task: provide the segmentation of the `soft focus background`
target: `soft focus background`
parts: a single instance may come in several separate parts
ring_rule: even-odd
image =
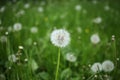
[[[105,60],[111,60],[115,65],[116,59],[118,64],[113,71],[108,73],[103,72],[99,73],[103,76],[104,80],[120,80],[120,62],[119,60],[120,56],[119,51],[120,53],[120,43],[119,45],[120,39],[120,1],[106,0],[5,0],[0,0],[0,80],[54,80],[55,73],[57,60],[58,48],[53,45],[50,40],[50,33],[55,29],[66,29],[71,35],[71,40],[70,44],[66,47],[61,49],[61,62],[60,66],[59,75],[60,80],[86,80],[93,74],[90,68],[92,64],[98,62],[102,63]],[[100,42],[96,44],[91,43],[91,35],[97,34],[100,39]],[[74,56],[69,60],[66,56],[68,53]],[[100,80],[102,79],[95,78],[89,80]],[[112,36],[116,39],[112,41]],[[115,54],[117,55],[115,58]],[[70,60],[73,59],[73,61]]]

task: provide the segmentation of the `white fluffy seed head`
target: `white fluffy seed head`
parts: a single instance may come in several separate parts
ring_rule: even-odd
[[[93,44],[98,44],[100,42],[100,38],[98,34],[93,34],[90,39]]]
[[[94,63],[91,67],[92,72],[96,73],[102,71],[102,65],[99,63]]]
[[[37,33],[38,32],[38,28],[37,27],[33,27],[30,29],[31,33]]]
[[[107,60],[102,63],[102,67],[105,72],[110,72],[114,69],[114,65],[112,61],[108,60]]]
[[[97,24],[100,24],[102,22],[102,18],[100,17],[95,17],[97,18],[93,19],[93,22]]]
[[[82,9],[81,5],[76,5],[75,8],[76,11],[80,11]]]
[[[66,30],[62,29],[56,29],[58,30],[54,30],[51,34],[50,38],[52,43],[53,44],[58,47],[64,47],[68,45],[70,41],[70,35]]]
[[[15,23],[13,27],[14,31],[20,31],[22,28],[22,24],[20,23]]]
[[[66,57],[66,61],[67,60],[70,62],[76,62],[77,59],[75,55],[72,54],[74,53],[67,53],[65,57]]]
[[[8,60],[11,62],[16,62],[17,60],[16,56],[13,54],[12,54],[8,56]]]

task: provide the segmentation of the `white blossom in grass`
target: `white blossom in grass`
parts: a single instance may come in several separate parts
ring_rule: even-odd
[[[54,30],[51,34],[50,38],[52,43],[53,44],[58,47],[64,47],[68,45],[70,41],[70,35],[66,30],[62,29],[56,29],[58,30]]]
[[[22,24],[20,23],[15,23],[13,27],[13,30],[16,31],[20,31],[22,28]]]
[[[97,24],[100,24],[102,22],[102,18],[100,17],[95,17],[97,18],[93,19],[93,22]]]
[[[3,35],[3,36],[0,37],[1,44],[2,43],[7,42],[7,37]]]
[[[36,61],[34,60],[32,60],[31,63],[31,67],[33,71],[37,70],[38,69],[38,65]]]
[[[102,67],[105,72],[111,72],[114,68],[114,63],[111,61],[109,60],[107,60],[102,63]]]
[[[110,10],[110,8],[107,4],[105,7],[104,5],[104,10],[106,11]]]
[[[37,33],[38,32],[38,28],[37,27],[33,27],[30,29],[31,33]]]
[[[93,44],[98,44],[100,42],[100,38],[98,34],[93,34],[90,39]]]
[[[1,13],[5,11],[5,6],[2,6],[0,9],[0,11]]]
[[[82,9],[81,5],[76,5],[75,8],[76,11],[80,11]]]
[[[38,7],[38,12],[43,12],[44,11],[43,7],[39,6],[41,7]]]
[[[6,78],[4,74],[0,74],[0,80],[6,80]]]
[[[65,57],[66,57],[66,61],[67,60],[70,62],[76,62],[77,59],[75,55],[72,54],[74,53],[67,53]]]
[[[22,46],[18,46],[19,49],[24,49],[24,47]]]
[[[8,60],[11,62],[16,62],[17,61],[17,57],[13,54],[12,54],[8,56]]]
[[[102,65],[99,63],[94,63],[91,67],[92,72],[96,73],[102,71]]]
[[[30,6],[29,2],[28,4],[27,2],[24,6],[24,8],[28,9]]]

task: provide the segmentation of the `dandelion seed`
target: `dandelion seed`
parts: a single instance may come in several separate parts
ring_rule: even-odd
[[[13,27],[14,31],[20,31],[22,28],[22,24],[20,23],[15,23]]]
[[[81,5],[76,5],[75,8],[76,11],[80,11],[82,9]]]
[[[96,73],[102,71],[102,65],[99,63],[94,63],[91,67],[92,72]]]
[[[37,27],[33,27],[30,29],[31,33],[37,33],[38,32],[38,28]]]
[[[68,60],[70,62],[76,62],[77,59],[76,56],[73,55],[73,53],[67,53],[66,56],[66,60]]]
[[[93,22],[97,24],[100,24],[102,22],[102,18],[100,17],[98,17],[94,19],[93,18]]]
[[[8,56],[8,60],[11,62],[16,62],[17,60],[16,56],[13,54],[12,54]]]
[[[98,34],[93,34],[90,39],[93,44],[98,44],[100,42],[100,38],[99,38]]]
[[[105,72],[110,72],[114,69],[114,65],[112,61],[108,60],[107,60],[102,63],[102,67]]]
[[[58,47],[64,47],[68,45],[70,41],[70,35],[66,30],[62,29],[57,29],[59,30],[55,30],[51,33],[51,37],[50,37],[52,44],[53,44]]]
[[[45,11],[44,10],[43,7],[38,7],[38,11],[41,12]]]
[[[34,45],[37,45],[37,42],[33,42]]]
[[[7,42],[7,37],[5,36],[1,36],[0,39],[1,43]]]

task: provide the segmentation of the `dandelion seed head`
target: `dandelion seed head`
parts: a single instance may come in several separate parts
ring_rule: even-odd
[[[102,63],[102,67],[105,72],[110,72],[114,69],[114,65],[112,61],[108,60],[107,60]]]
[[[2,43],[7,42],[7,40],[8,40],[6,36],[4,36],[4,35],[0,37],[1,44]]]
[[[38,12],[43,12],[44,11],[43,7],[39,6],[41,7],[38,7]]]
[[[38,28],[37,27],[33,27],[30,29],[31,33],[37,33],[38,32]]]
[[[90,39],[93,44],[98,44],[100,41],[100,36],[99,38],[98,34],[93,34]]]
[[[12,54],[8,56],[8,60],[11,62],[16,62],[17,60],[16,56],[13,54]]]
[[[20,31],[22,28],[22,24],[20,23],[15,23],[13,27],[13,30],[16,31]]]
[[[66,56],[66,60],[68,60],[70,62],[76,62],[77,59],[75,55],[72,54],[74,53],[67,53]]]
[[[53,44],[58,47],[64,47],[68,45],[70,41],[70,35],[66,30],[62,29],[56,29],[58,30],[54,30],[51,34],[50,38],[52,43]]]
[[[24,8],[28,9],[30,6],[29,2],[28,4],[27,2],[24,6]]]
[[[100,24],[102,22],[102,18],[100,17],[96,17],[98,18],[93,19],[93,23]]]
[[[102,65],[99,63],[94,63],[91,67],[92,72],[96,73],[102,71]]]
[[[75,8],[76,11],[80,11],[82,9],[81,5],[76,5]]]

